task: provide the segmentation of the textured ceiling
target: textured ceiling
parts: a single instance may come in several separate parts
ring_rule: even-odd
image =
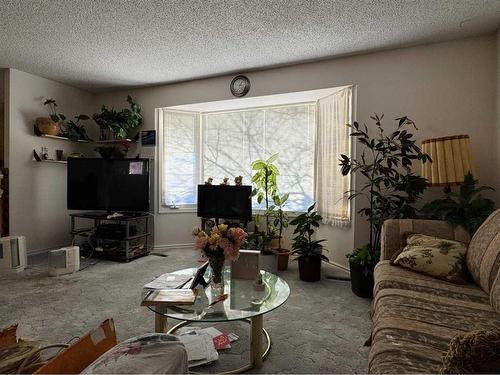
[[[288,64],[368,51],[452,39],[494,31],[500,24],[500,0],[494,0],[330,0],[180,0],[164,1],[142,0],[127,1],[111,0],[0,0],[0,67],[11,67],[59,81],[96,91],[108,88],[165,83]]]

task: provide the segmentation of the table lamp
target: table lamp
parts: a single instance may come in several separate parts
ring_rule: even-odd
[[[433,163],[422,163],[422,176],[427,179],[430,186],[444,186],[445,192],[451,192],[450,185],[460,185],[464,180],[464,176],[469,172],[475,176],[475,173],[472,162],[471,157],[470,136],[466,135],[456,135],[444,137],[427,139],[422,141],[422,151],[431,157]]]

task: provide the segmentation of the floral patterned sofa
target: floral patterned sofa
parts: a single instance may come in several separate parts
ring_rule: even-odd
[[[392,265],[389,260],[403,247],[407,233],[420,233],[469,243],[468,235],[464,231],[455,230],[444,222],[432,220],[389,220],[384,223],[382,232],[381,259],[375,269],[375,280],[372,316],[373,322],[372,345],[369,357],[369,373],[435,373],[439,371],[450,341],[457,334],[481,329],[492,330],[500,328],[500,210],[496,210],[482,225],[470,241],[466,257],[467,268],[473,281],[465,285],[454,284]]]

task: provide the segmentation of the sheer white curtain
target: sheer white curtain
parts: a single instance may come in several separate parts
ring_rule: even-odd
[[[350,176],[342,176],[339,165],[340,154],[350,155],[350,149],[349,128],[345,125],[351,123],[352,109],[352,87],[348,87],[327,97],[318,100],[317,107],[317,121],[315,171],[315,184],[316,208],[323,217],[323,223],[339,227],[346,227],[350,225],[350,209],[347,192],[350,188]]]

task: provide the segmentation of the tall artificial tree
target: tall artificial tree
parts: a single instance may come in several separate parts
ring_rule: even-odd
[[[409,218],[416,217],[416,209],[412,206],[421,196],[427,186],[426,179],[412,172],[413,162],[417,160],[423,162],[431,161],[430,157],[419,148],[408,129],[417,129],[413,121],[406,116],[397,119],[396,129],[387,135],[381,123],[383,116],[374,115],[370,117],[375,123],[375,134],[372,138],[366,125],[361,126],[356,122],[349,126],[354,130],[349,136],[354,137],[363,150],[359,158],[349,156],[342,154],[340,160],[341,174],[346,175],[353,173],[357,173],[364,177],[358,188],[349,191],[349,199],[360,198],[366,198],[367,206],[357,210],[361,215],[366,216],[370,224],[369,246],[364,247],[369,254],[354,254],[349,257],[365,266],[370,265],[363,262],[376,264],[380,248],[380,236],[382,224],[388,218]]]

